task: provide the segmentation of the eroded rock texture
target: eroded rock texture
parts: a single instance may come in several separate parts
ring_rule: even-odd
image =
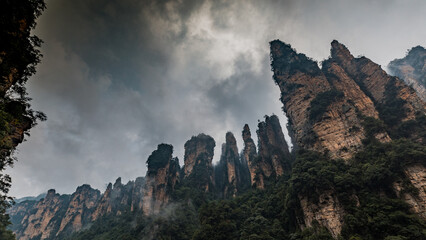
[[[426,219],[426,170],[423,164],[414,164],[408,166],[403,170],[408,180],[418,191],[415,193],[404,191],[404,187],[402,182],[398,182],[394,183],[394,188],[398,196],[406,201],[410,206],[412,211],[416,213],[423,218]]]
[[[265,181],[270,178],[274,179],[278,176],[290,171],[291,160],[291,156],[289,152],[288,145],[286,142],[277,116],[273,115],[271,116],[265,116],[265,121],[259,122],[257,131],[259,148],[257,157],[255,153],[255,146],[250,134],[248,126],[244,128],[243,134],[243,138],[245,142],[245,148],[243,152],[243,157],[247,159],[252,183],[256,187],[263,189],[265,186]]]
[[[335,239],[341,232],[344,216],[344,210],[338,200],[333,191],[324,191],[319,195],[319,199],[317,203],[312,203],[314,202],[308,200],[307,196],[299,196],[300,204],[304,214],[304,227],[312,227],[312,221],[315,220],[323,226],[325,226],[330,232]]]
[[[89,185],[82,185],[71,195],[62,195],[56,194],[55,190],[49,190],[45,198],[38,202],[34,201],[30,201],[24,202],[11,209],[10,213],[13,222],[17,221],[21,228],[13,230],[19,240],[37,239],[58,238],[71,232],[78,231],[86,224],[91,223],[91,213],[95,208],[100,196],[100,191],[91,188]],[[19,214],[23,217],[15,218],[16,214]],[[26,213],[21,215],[22,211]]]
[[[213,157],[214,153],[215,142],[213,138],[207,135],[203,134],[199,134],[198,136],[194,136],[184,144],[185,151],[184,158],[184,178],[186,182],[192,182],[192,185],[199,189],[203,189],[205,191],[211,190],[214,186],[214,178],[212,162]]]
[[[382,142],[387,142],[391,140],[391,136],[411,138],[416,141],[425,143],[422,133],[426,129],[420,118],[424,118],[426,105],[411,88],[398,78],[388,75],[381,67],[365,57],[355,58],[344,45],[334,40],[331,44],[331,57],[323,62],[321,70],[316,63],[303,54],[298,53],[288,45],[276,40],[271,42],[271,53],[273,77],[281,91],[281,101],[285,104],[283,108],[289,120],[290,133],[294,140],[295,148],[301,148],[328,153],[331,157],[349,159],[363,147],[363,140],[373,138]],[[343,222],[344,210],[340,204],[334,191],[319,193],[319,204],[309,202],[305,196],[299,196],[304,216],[305,225],[309,226],[314,219],[327,228],[336,237],[340,232]],[[425,207],[424,187],[426,180],[422,173],[426,172],[423,164],[405,168],[406,177],[419,192],[417,196],[402,194],[404,199],[412,206],[412,210],[423,216]],[[379,131],[373,132],[365,126],[368,121],[383,124]],[[418,65],[424,66],[424,61],[417,57],[416,61]],[[396,192],[400,192],[401,186],[395,183]]]
[[[421,46],[418,46],[411,49],[405,57],[401,59],[395,59],[389,63],[388,68],[391,74],[400,78],[404,80],[407,84],[412,86],[416,91],[418,95],[422,100],[426,102],[426,49]]]
[[[329,151],[332,156],[348,159],[362,146],[362,140],[365,136],[362,126],[362,117],[372,117],[378,119],[379,115],[375,108],[374,103],[355,81],[350,73],[343,67],[347,65],[351,72],[354,67],[350,64],[353,58],[344,46],[334,41],[332,51],[332,58],[324,61],[322,70],[318,67],[317,63],[307,57],[303,54],[297,53],[288,45],[276,40],[271,43],[272,69],[274,73],[274,79],[280,88],[282,94],[281,99],[284,105],[284,110],[289,119],[289,125],[296,147],[322,152]],[[389,135],[385,133],[376,136],[381,141],[390,141]]]
[[[246,162],[249,170],[250,176],[250,182],[252,186],[258,180],[256,177],[256,173],[258,169],[257,162],[257,151],[256,146],[251,136],[251,132],[249,127],[246,123],[243,129],[242,134],[242,135],[244,143],[244,147],[241,158],[242,162]],[[258,184],[261,186],[264,186],[264,182]]]
[[[8,212],[11,217],[12,225],[12,229],[19,240],[42,239],[64,239],[72,233],[78,231],[87,226],[97,219],[108,214],[120,215],[124,211],[130,210],[132,203],[142,207],[142,197],[141,190],[144,186],[144,178],[137,178],[137,184],[130,180],[125,186],[121,182],[121,178],[118,178],[114,185],[110,183],[105,191],[101,196],[100,191],[93,189],[87,184],[78,187],[72,195],[61,195],[56,193],[55,190],[49,190],[45,198],[39,201],[31,200],[22,202],[13,206]]]
[[[231,197],[235,197],[237,193],[249,186],[248,169],[246,162],[240,161],[240,158],[235,137],[230,131],[226,135],[226,142],[222,146],[222,153],[221,158],[219,164],[215,168],[215,179],[216,187],[219,193],[219,197],[227,198]]]
[[[143,211],[145,215],[150,215],[154,213],[158,213],[162,207],[166,205],[170,199],[170,195],[174,188],[178,180],[180,167],[177,159],[172,157],[173,150],[173,146],[166,144],[160,144],[154,152],[149,157],[147,161],[148,169],[146,176],[146,181],[143,199]]]

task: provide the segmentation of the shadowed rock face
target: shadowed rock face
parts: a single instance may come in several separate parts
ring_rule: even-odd
[[[418,46],[411,49],[405,57],[401,59],[395,59],[389,63],[388,68],[391,74],[400,78],[404,80],[407,84],[412,86],[416,91],[419,97],[426,103],[426,49],[421,46]]]
[[[247,160],[250,173],[251,183],[255,187],[263,189],[265,185],[265,180],[269,178],[274,178],[290,171],[290,162],[291,156],[286,142],[277,116],[274,115],[270,116],[266,116],[265,121],[259,122],[257,133],[258,137],[259,151],[257,155],[248,125],[245,126],[243,132],[243,138],[245,143],[245,147],[243,153],[243,158]]]
[[[185,151],[184,158],[184,178],[187,182],[191,182],[198,188],[203,190],[208,191],[213,187],[214,183],[214,179],[212,161],[214,152],[215,142],[213,138],[207,135],[203,134],[199,134],[198,136],[194,136],[184,144]]]
[[[249,181],[248,176],[249,176],[248,169],[246,162],[240,161],[240,157],[238,151],[236,140],[234,136],[230,131],[226,135],[226,142],[222,146],[222,153],[221,158],[219,164],[215,168],[215,179],[216,187],[219,192],[219,196],[225,198],[231,197],[235,197],[237,193],[248,186]]]
[[[278,117],[275,115],[270,116],[266,116],[265,121],[258,124],[258,130],[257,130],[259,149],[259,155],[261,162],[268,163],[272,168],[272,170],[276,176],[280,176],[285,172],[290,172],[290,162],[291,156],[289,150],[288,144],[286,143]],[[266,176],[269,177],[270,175],[265,172]]]
[[[154,152],[150,156],[147,161],[148,167],[148,171],[146,175],[146,181],[143,199],[143,211],[146,216],[154,213],[158,213],[160,209],[168,203],[171,194],[178,180],[180,166],[179,168],[178,158],[172,158],[173,148],[171,145],[165,144],[160,144]]]
[[[242,135],[244,143],[244,148],[242,154],[242,161],[247,163],[250,175],[250,181],[251,185],[254,185],[257,179],[256,178],[256,173],[258,169],[257,160],[257,153],[256,146],[251,136],[250,128],[246,123],[242,132]],[[263,182],[262,182],[258,184],[261,186],[265,186]],[[258,180],[262,180],[264,179],[260,179]]]

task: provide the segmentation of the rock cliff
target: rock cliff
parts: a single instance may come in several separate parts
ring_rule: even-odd
[[[122,213],[123,211],[127,210],[132,201],[141,201],[138,195],[133,196],[134,187],[135,183],[133,181],[129,181],[125,186],[121,182],[121,178],[118,178],[113,185],[110,182],[107,187],[107,188],[100,199],[96,204],[96,207],[91,217],[93,221],[106,214],[113,214],[118,215]]]
[[[320,224],[328,229],[334,238],[337,238],[341,231],[344,220],[344,210],[338,199],[333,191],[323,191],[319,196],[318,203],[313,203],[305,196],[299,196],[300,203],[304,216],[304,226],[301,228],[308,227],[312,227],[312,222],[315,220]]]
[[[390,76],[378,65],[365,57],[355,58],[344,45],[334,40],[331,44],[331,57],[322,63],[322,69],[318,67],[317,63],[302,54],[298,53],[287,44],[275,40],[270,43],[273,77],[281,92],[281,100],[284,105],[283,109],[288,117],[290,133],[294,139],[295,148],[301,148],[326,153],[335,158],[349,159],[362,148],[366,139],[373,139],[383,142],[389,142],[392,137],[398,138],[402,136],[424,143],[424,134],[426,127],[424,122],[426,104],[415,94],[414,90],[398,78]],[[328,229],[334,237],[338,236],[342,228],[344,211],[334,191],[318,192],[319,197],[318,204],[307,200],[306,196],[298,196],[303,212],[305,225],[309,227],[314,219]],[[425,189],[426,179],[422,173],[426,172],[424,165],[407,166],[405,170],[406,179],[420,192],[415,196],[405,193],[400,194],[412,208],[416,212],[423,217],[425,206]],[[397,193],[401,192],[402,186],[395,182],[394,187]]]
[[[316,62],[292,49],[291,46],[277,40],[271,42],[271,53],[273,77],[281,92],[281,101],[285,104],[283,108],[289,120],[290,131],[295,143],[295,147],[330,153],[334,157],[349,159],[362,145],[362,139],[366,137],[362,127],[363,117],[370,117],[378,119],[379,115],[372,101],[343,66],[349,65],[348,69],[355,68],[349,64],[353,58],[344,46],[333,40],[332,57],[323,62],[323,69],[319,68]],[[390,141],[389,136],[385,133],[375,136],[381,141]]]
[[[55,190],[49,190],[45,198],[38,201],[34,200],[24,201],[13,206],[8,212],[11,217],[12,229],[19,240],[46,239],[64,239],[72,233],[78,231],[87,226],[100,217],[110,214],[118,215],[130,209],[132,202],[139,206],[142,202],[142,198],[140,189],[144,187],[144,178],[137,178],[137,188],[135,182],[131,181],[125,185],[121,184],[121,178],[118,178],[114,185],[110,183],[101,197],[100,191],[92,188],[86,184],[78,187],[74,193],[70,195],[63,195],[57,194]]]
[[[18,239],[22,240],[26,240],[35,238],[44,239],[55,236],[60,224],[60,218],[55,218],[55,216],[60,216],[62,217],[70,200],[70,195],[58,195],[53,189],[48,191],[46,197],[37,203],[34,201],[27,201],[13,207],[10,212],[12,223],[12,227]],[[14,213],[19,214],[23,217],[15,218]],[[12,222],[19,220],[19,223]],[[25,211],[25,215],[21,213]]]
[[[401,121],[405,121],[415,119],[417,112],[425,113],[426,105],[415,93],[413,89],[408,86],[402,81],[399,79],[389,75],[377,64],[365,57],[354,58],[346,47],[335,40],[332,42],[331,55],[331,59],[340,65],[356,82],[371,99],[375,104],[382,120],[386,122],[389,118],[386,111],[389,106],[395,104],[395,99],[401,99],[401,105],[405,110],[405,114],[399,119],[392,119],[391,123],[395,124]]]
[[[251,132],[249,127],[246,123],[245,125],[242,132],[242,136],[244,143],[244,147],[241,158],[242,162],[246,162],[249,170],[250,178],[250,185],[254,185],[257,180],[258,182],[259,180],[258,185],[263,186],[264,186],[264,182],[260,182],[261,179],[256,178],[256,174],[258,170],[257,161],[257,151],[256,146],[251,136]]]
[[[419,97],[426,103],[426,49],[421,46],[417,46],[412,48],[403,59],[395,59],[389,63],[388,68],[391,74],[400,78],[404,80],[407,84],[412,86],[416,91]]]
[[[202,189],[207,192],[211,190],[214,186],[214,178],[212,162],[213,157],[214,153],[215,142],[213,138],[207,135],[203,134],[199,134],[198,136],[194,136],[189,140],[185,143],[184,148],[185,148],[183,177],[186,182],[192,182],[198,189]]]
[[[224,198],[235,197],[237,194],[248,186],[248,168],[245,162],[240,161],[240,158],[235,137],[230,131],[226,135],[226,142],[222,146],[222,153],[219,164],[215,168],[215,184],[220,196]]]
[[[164,207],[168,202],[171,194],[178,180],[180,167],[178,160],[172,157],[173,149],[172,145],[160,144],[154,152],[149,157],[147,161],[148,169],[146,176],[146,181],[143,199],[143,211],[145,215],[150,215],[154,213],[158,213],[162,207]]]
[[[278,176],[290,171],[291,160],[291,156],[286,142],[277,116],[274,115],[270,116],[265,116],[265,121],[259,122],[257,131],[259,148],[258,155],[255,154],[255,146],[251,136],[250,131],[247,125],[244,128],[243,133],[243,137],[245,144],[245,148],[243,152],[243,158],[247,158],[251,179],[251,184],[256,187],[263,189],[265,186],[265,180],[272,178],[274,179]]]

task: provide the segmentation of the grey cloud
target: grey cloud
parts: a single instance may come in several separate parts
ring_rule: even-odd
[[[267,114],[277,113],[284,127],[286,121],[281,109],[280,92],[273,82],[269,64],[269,41],[278,38],[289,43],[299,51],[319,61],[328,57],[331,39],[337,39],[348,46],[356,55],[363,54],[383,65],[395,58],[404,56],[406,49],[416,45],[425,45],[426,32],[421,30],[426,19],[423,13],[426,3],[420,0],[407,2],[395,1],[321,1],[267,1],[131,0],[80,0],[74,1],[50,0],[46,11],[39,20],[36,32],[45,42],[42,48],[44,56],[36,74],[29,82],[28,87],[34,108],[45,112],[49,119],[31,131],[31,137],[19,147],[18,162],[10,172],[13,178],[12,196],[36,195],[53,187],[62,193],[72,192],[76,186],[87,183],[104,191],[106,183],[120,176],[124,181],[145,175],[145,160],[160,142],[173,143],[176,156],[183,162],[183,145],[191,136],[203,132],[214,137],[219,147],[223,143],[227,130],[235,133],[240,150],[242,142],[240,135],[244,124],[248,122],[254,135],[258,119]],[[215,149],[215,161],[220,157],[220,147]]]

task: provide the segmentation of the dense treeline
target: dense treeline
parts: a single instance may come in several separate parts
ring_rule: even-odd
[[[10,230],[6,230],[6,226],[10,224],[6,211],[13,199],[7,195],[12,181],[9,175],[2,173],[6,168],[14,163],[15,159],[13,153],[17,145],[22,142],[24,133],[28,134],[28,130],[36,124],[36,119],[44,120],[46,116],[42,113],[33,111],[30,106],[25,85],[29,77],[35,73],[35,67],[40,60],[41,55],[39,49],[42,40],[31,34],[31,30],[37,25],[35,21],[45,8],[45,4],[43,0],[2,0],[0,3],[0,239],[15,239]]]

